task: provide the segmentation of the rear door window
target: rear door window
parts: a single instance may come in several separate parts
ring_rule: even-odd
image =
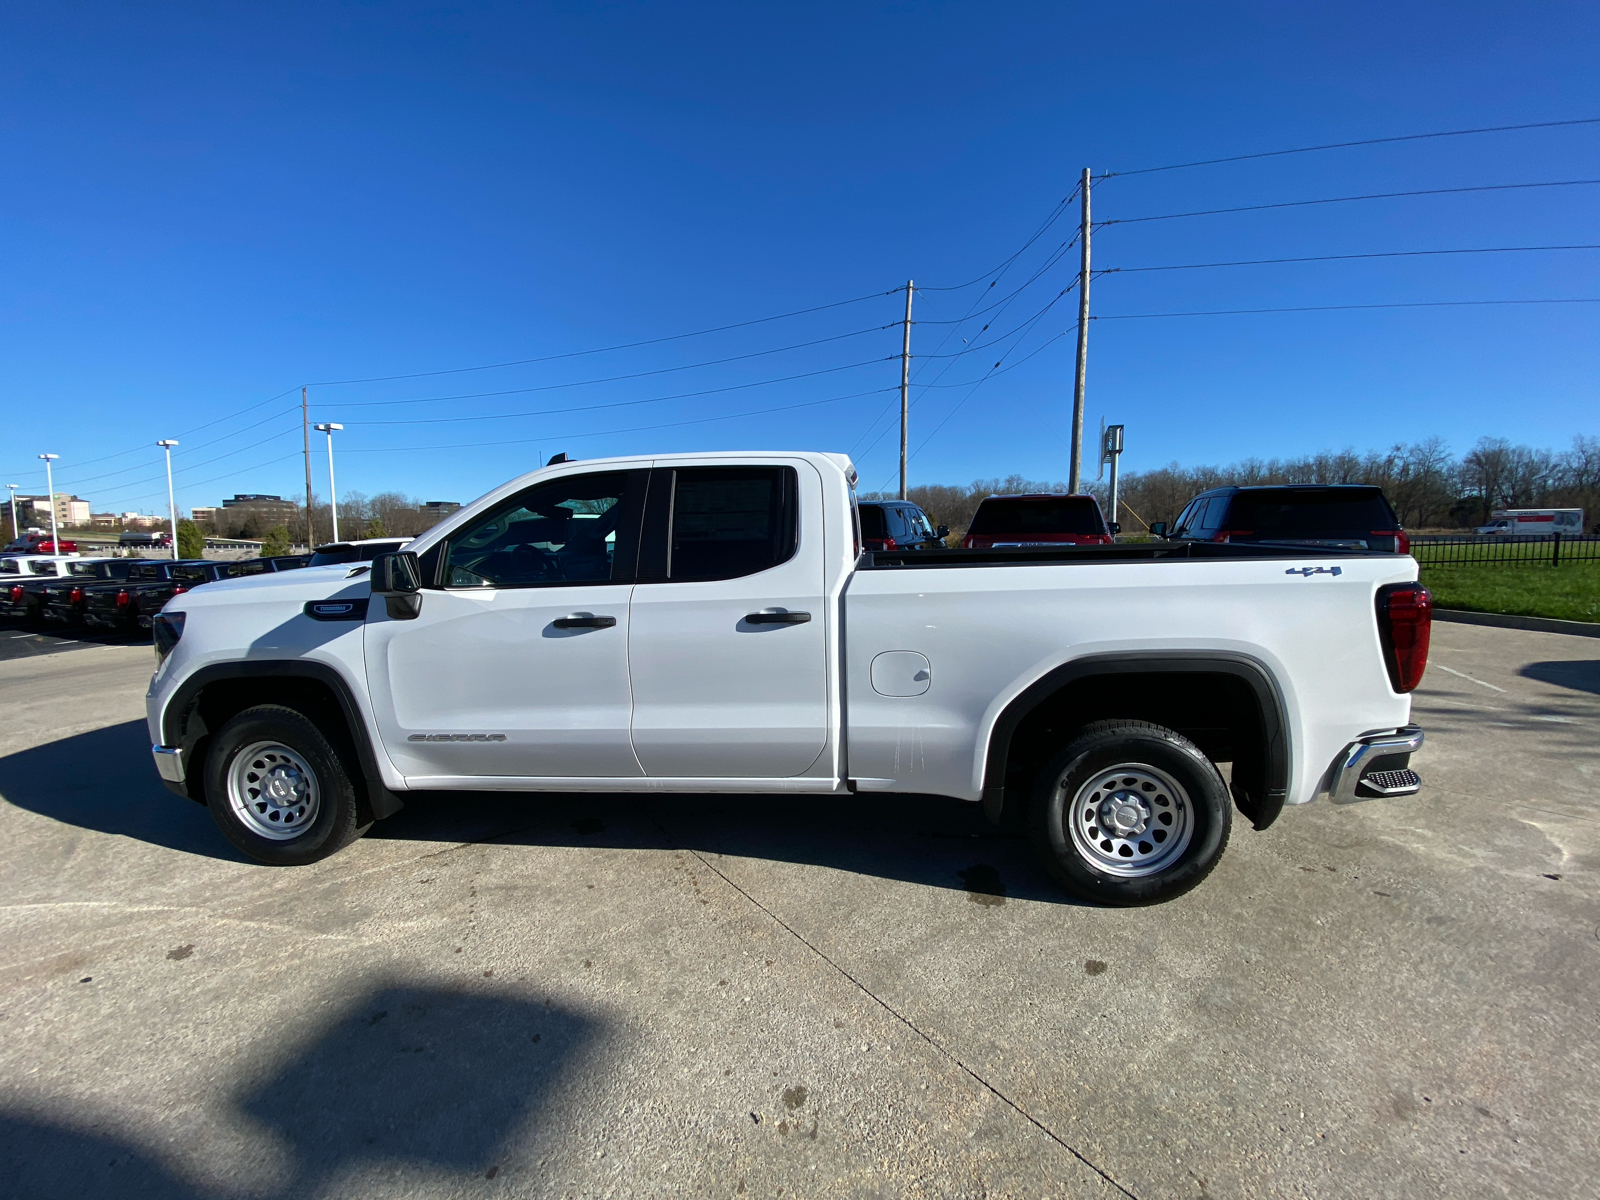
[[[683,581],[739,578],[767,570],[793,558],[798,545],[797,474],[791,467],[696,467],[656,470],[652,476],[646,539],[640,563],[640,579]],[[861,510],[865,522],[869,510]]]

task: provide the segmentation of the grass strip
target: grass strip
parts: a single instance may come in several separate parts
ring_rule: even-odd
[[[1436,607],[1469,611],[1595,622],[1600,622],[1600,562],[1574,562],[1552,568],[1549,564],[1446,566],[1422,565],[1421,580],[1432,591]]]

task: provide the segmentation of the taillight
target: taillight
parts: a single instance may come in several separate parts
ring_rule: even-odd
[[[1253,536],[1254,531],[1246,530],[1223,530],[1214,535],[1212,540],[1221,543],[1227,543],[1231,541],[1231,538],[1236,536],[1245,537]]]
[[[1396,531],[1396,552],[1400,554],[1409,554],[1410,550],[1410,543],[1408,534],[1403,530]]]
[[[891,551],[898,548],[896,540],[892,538],[877,539],[869,538],[864,541],[868,550],[877,551]]]
[[[119,590],[116,596],[116,603],[118,607],[122,607],[127,606],[130,602],[130,596],[128,590]]]
[[[73,587],[70,592],[69,597],[69,602],[73,604],[81,603],[83,596],[83,591],[81,587]]]
[[[189,589],[184,585],[178,585],[173,590],[173,594],[176,595],[184,593]]]
[[[1419,582],[1381,586],[1377,596],[1378,628],[1392,685],[1397,693],[1409,693],[1420,684],[1426,667],[1431,634],[1432,596]]]
[[[20,585],[14,585],[10,590],[10,598],[13,603],[21,602],[24,594],[24,588]]]

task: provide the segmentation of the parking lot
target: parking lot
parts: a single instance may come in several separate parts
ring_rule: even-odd
[[[1065,901],[1030,863],[1022,841],[989,828],[972,807],[932,798],[424,797],[335,859],[300,870],[255,866],[233,851],[203,809],[163,791],[150,763],[141,702],[153,661],[148,645],[0,641],[0,837],[5,842],[0,993],[0,1180],[21,1197],[558,1196],[1581,1196],[1600,1192],[1594,1131],[1600,1124],[1600,892],[1595,885],[1600,784],[1600,640],[1440,623],[1415,715],[1430,739],[1415,763],[1428,784],[1415,799],[1293,809],[1263,835],[1240,825],[1217,873],[1188,897],[1149,910],[1097,910]]]

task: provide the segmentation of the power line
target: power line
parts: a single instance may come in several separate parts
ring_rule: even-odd
[[[1097,227],[1208,215],[1212,215],[1368,200],[1450,194],[1600,184],[1598,179],[1576,180],[1462,187],[1382,193],[1266,204],[1129,218],[1114,219],[1097,223]]]
[[[637,400],[584,405],[566,408],[502,414],[489,414],[450,418],[419,418],[399,420],[347,422],[350,426],[407,425],[450,423],[519,418],[631,406],[716,394],[787,382],[879,364],[900,357],[892,356],[766,380],[762,380],[687,393]]]
[[[287,428],[266,436],[249,445],[209,459],[175,468],[173,473],[175,477],[256,449],[263,444],[299,431],[300,427],[298,423],[291,428]],[[143,484],[163,480],[165,474],[159,474],[142,479],[120,483],[108,489],[112,495]],[[200,486],[185,482],[184,487]]]
[[[1035,233],[1014,253],[991,270],[984,272],[963,284],[943,287],[921,287],[917,291],[959,291],[971,286],[997,273],[1005,270],[1057,221],[1066,208],[1077,195],[1080,184],[1074,187],[1073,191],[1059,203]]]
[[[179,431],[175,436],[180,439],[213,426],[246,414],[290,394],[299,388],[296,387],[245,408],[184,431]],[[148,444],[141,445],[96,458],[74,463],[74,468],[80,468],[147,450]]]
[[[423,372],[311,383],[305,386],[337,386],[430,377],[542,363],[682,340],[814,313],[854,304],[898,293],[902,289],[896,288],[850,299],[800,310],[686,333],[591,349],[526,359]]]
[[[207,447],[215,445],[248,432],[291,412],[298,411],[298,405],[289,410],[280,410],[259,421],[231,433],[191,447],[184,447],[185,451],[190,454]],[[146,468],[146,464],[139,464],[129,468],[125,468],[99,475],[69,481],[69,486],[80,487]],[[131,486],[131,484],[121,484],[116,486]]]
[[[1600,303],[1600,297],[1590,298],[1413,302],[1289,307],[1126,314],[1096,314],[1092,320],[1139,319],[1223,315],[1231,315],[1377,309],[1465,306],[1536,305]]]
[[[547,434],[538,438],[516,439],[464,444],[367,448],[350,448],[341,453],[377,453],[446,450],[526,444],[556,440],[572,440],[702,424],[819,406],[867,395],[898,391],[898,385],[820,400],[717,416],[620,429],[579,433]]]
[[[209,479],[187,483],[185,487],[196,488],[224,479],[232,478],[237,479],[238,471],[231,470],[221,475]],[[300,451],[296,451],[264,463],[252,464],[252,469],[263,468],[300,457]],[[133,503],[139,501],[165,496],[165,491],[128,498],[124,502]],[[289,432],[299,432],[297,429]]]
[[[518,395],[636,379],[730,363],[863,335],[892,327],[886,325],[784,347],[715,360],[595,379],[476,393],[395,400],[353,402],[316,401],[317,407],[346,409],[356,407],[389,406]],[[877,362],[883,359],[874,359],[867,362]],[[785,378],[803,378],[799,375]]]
[[[1294,263],[1423,256],[1484,254],[1539,251],[1600,250],[1600,244],[1561,245],[1404,251],[1310,256],[1256,260],[1132,267],[1114,267],[1095,272],[1095,274],[1132,273]]]
[[[1600,124],[1600,117],[1566,120],[1394,136],[1247,154],[1118,172],[1110,172],[1094,177],[1098,180],[1122,176],[1130,176],[1203,166],[1338,149],[1439,138],[1547,128]]]

